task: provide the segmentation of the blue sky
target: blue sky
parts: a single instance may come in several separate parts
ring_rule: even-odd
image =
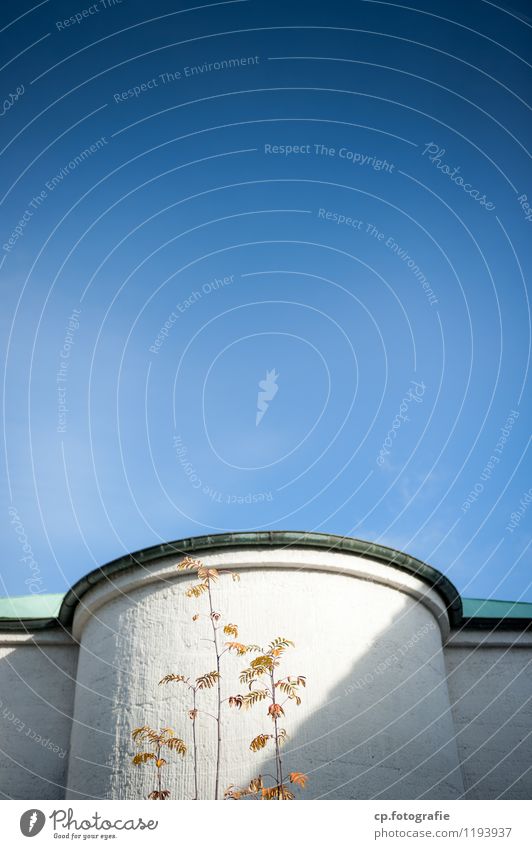
[[[532,600],[530,580],[530,316],[528,294],[532,224],[530,141],[531,22],[525,2],[422,2],[416,8],[381,2],[326,3],[230,2],[193,7],[169,2],[50,2],[3,7],[2,264],[3,435],[1,533],[3,594],[62,592],[89,570],[131,550],[181,537],[225,530],[296,529],[352,535],[400,548],[443,570],[465,596]]]

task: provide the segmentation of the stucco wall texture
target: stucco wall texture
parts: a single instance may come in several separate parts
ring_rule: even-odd
[[[242,642],[264,644],[281,635],[294,641],[296,647],[287,652],[279,674],[306,675],[307,684],[300,707],[288,702],[284,721],[289,737],[282,754],[287,771],[307,772],[310,781],[300,797],[332,799],[367,798],[397,799],[530,798],[532,779],[528,756],[532,723],[531,632],[456,631],[451,628],[442,596],[418,577],[359,555],[310,549],[256,548],[212,551],[201,557],[206,566],[236,570],[242,579],[236,584],[228,576],[216,583],[215,604],[226,622],[237,623]],[[195,612],[205,612],[205,602],[184,597],[195,577],[177,571],[178,555],[127,569],[87,591],[77,606],[72,629],[0,634],[0,790],[6,799],[142,799],[154,785],[148,766],[133,767],[131,729],[146,724],[158,728],[169,725],[191,745],[188,692],[180,685],[158,686],[158,681],[169,671],[194,677],[215,668],[207,618],[192,622]],[[222,786],[244,784],[254,775],[272,770],[266,754],[249,752],[249,741],[259,733],[272,731],[263,704],[248,711],[226,710],[224,724]],[[213,797],[214,720],[204,715],[199,722],[200,796]],[[182,760],[169,752],[165,783],[174,798],[192,798],[192,757]],[[244,691],[237,676],[248,660],[228,654],[223,657],[223,697]],[[207,699],[202,706],[212,712],[215,704]]]

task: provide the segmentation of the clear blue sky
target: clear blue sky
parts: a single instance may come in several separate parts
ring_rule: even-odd
[[[1,264],[4,427],[2,443],[1,594],[62,592],[87,571],[131,550],[181,537],[228,530],[295,529],[351,535],[401,548],[443,570],[465,596],[530,600],[530,314],[528,297],[532,236],[531,106],[532,28],[529,3],[421,1],[416,9],[382,2],[226,2],[192,8],[176,2],[45,2],[34,5],[3,5]]]

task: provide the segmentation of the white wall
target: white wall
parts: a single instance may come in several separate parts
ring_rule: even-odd
[[[31,634],[6,633],[0,634],[0,790],[3,798],[28,799],[64,799],[74,695],[77,657],[77,647],[69,636],[59,632],[48,631]]]
[[[297,647],[288,653],[280,674],[306,674],[309,683],[301,707],[287,705],[286,727],[290,738],[283,755],[286,770],[306,771],[311,776],[304,798],[530,798],[532,783],[530,764],[532,717],[532,633],[462,631],[450,633],[442,599],[413,576],[355,555],[307,549],[254,549],[208,554],[205,565],[234,566],[242,576],[239,585],[224,579],[216,590],[217,606],[229,621],[239,624],[241,641],[264,643],[279,635],[293,639]],[[131,728],[146,723],[156,726],[172,725],[190,743],[189,705],[180,686],[158,687],[158,680],[169,671],[194,677],[215,667],[207,641],[209,621],[192,622],[192,615],[202,605],[183,596],[192,579],[175,570],[176,559],[168,558],[123,572],[91,588],[76,611],[72,637],[59,630],[0,634],[0,793],[9,798],[143,798],[153,786],[148,769],[132,767]],[[243,783],[268,767],[267,759],[247,751],[251,737],[272,727],[262,705],[247,713],[229,713],[225,722],[225,763],[221,785]],[[212,794],[213,722],[205,716],[200,725],[201,790],[204,797]],[[174,799],[192,796],[191,758],[179,763],[174,757],[167,784]],[[237,674],[246,660],[229,656],[224,671],[224,696],[241,692]]]
[[[532,635],[509,631],[496,633],[476,632],[463,633],[452,638],[446,651],[448,678],[467,799],[500,798],[531,799],[532,779],[531,769],[532,733]]]
[[[282,635],[295,641],[296,649],[286,655],[285,674],[305,674],[309,680],[302,707],[289,707],[286,725],[290,738],[284,754],[287,769],[306,772],[311,776],[306,798],[411,798],[425,794],[427,798],[453,798],[463,790],[446,681],[438,618],[442,621],[443,602],[420,581],[396,570],[349,555],[304,550],[277,551],[256,549],[207,555],[205,565],[229,564],[242,571],[239,585],[228,579],[217,588],[217,605],[230,622],[238,623],[243,641],[263,643]],[[192,580],[176,573],[175,558],[143,570],[135,570],[114,579],[114,589],[99,584],[87,594],[73,629],[81,643],[68,783],[69,797],[140,798],[153,788],[148,768],[128,765],[133,752],[130,733],[136,725],[172,726],[191,742],[184,689],[176,685],[160,688],[157,683],[168,671],[194,676],[215,668],[208,642],[209,622],[192,623],[192,614],[203,606],[183,597]],[[228,714],[223,785],[241,783],[266,768],[263,757],[249,752],[249,742],[258,732],[272,730],[264,707],[259,705],[250,712]],[[212,793],[213,721],[206,717],[202,723],[201,776],[203,796]],[[169,770],[168,786],[174,798],[191,797],[191,759]],[[237,673],[247,662],[229,657],[223,694],[241,692]]]

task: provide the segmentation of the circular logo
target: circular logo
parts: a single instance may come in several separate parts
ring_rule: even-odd
[[[23,813],[20,819],[20,829],[23,835],[27,837],[32,837],[38,834],[44,826],[46,821],[46,816],[41,810],[35,809],[29,809]]]

